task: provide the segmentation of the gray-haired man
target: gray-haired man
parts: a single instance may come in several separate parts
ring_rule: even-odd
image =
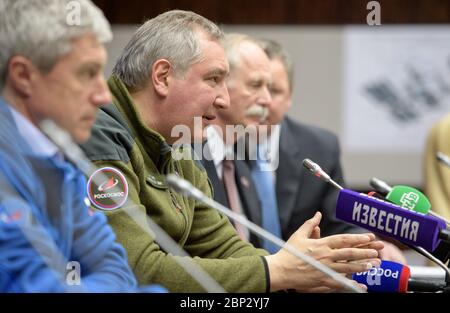
[[[67,24],[69,1],[61,0],[0,0],[0,221],[0,292],[57,292],[72,291],[105,292],[133,291],[136,286],[136,281],[127,263],[125,251],[115,240],[115,236],[102,213],[94,213],[89,209],[85,188],[86,181],[82,173],[64,158],[61,151],[38,129],[43,119],[51,119],[70,134],[78,143],[88,139],[99,105],[110,102],[111,97],[103,75],[106,53],[103,44],[112,38],[110,27],[100,10],[88,0],[78,0],[79,23],[74,25]]]
[[[272,81],[270,88],[272,96],[272,102],[269,108],[268,120],[262,124],[272,126],[267,128],[273,130],[265,144],[270,148],[270,160],[277,165],[269,166],[277,169],[272,172],[277,198],[282,238],[287,239],[295,232],[299,225],[303,224],[316,210],[320,210],[323,215],[321,226],[322,234],[326,236],[341,233],[362,233],[364,229],[342,222],[335,218],[335,207],[338,193],[335,188],[328,184],[324,184],[298,166],[299,161],[309,157],[316,162],[341,185],[345,185],[340,160],[340,147],[338,139],[334,134],[322,128],[298,122],[287,116],[287,112],[292,105],[294,73],[294,64],[289,54],[277,42],[270,40],[261,40],[261,44],[270,60],[270,70]],[[391,260],[405,264],[406,260],[399,249],[389,242],[384,242],[385,247],[379,252],[383,260]]]
[[[193,258],[202,267],[229,292],[256,292],[273,291],[292,288],[302,291],[325,291],[340,285],[285,251],[270,256],[263,250],[257,249],[241,240],[227,218],[205,205],[172,192],[165,182],[165,175],[175,173],[188,180],[207,195],[211,196],[211,190],[205,170],[197,163],[189,159],[175,160],[170,146],[183,138],[182,129],[188,130],[195,135],[187,141],[198,141],[203,139],[203,133],[195,130],[195,117],[202,121],[203,128],[211,123],[216,117],[217,111],[228,109],[230,104],[226,82],[229,66],[222,44],[223,34],[216,25],[195,13],[182,11],[170,11],[149,20],[138,29],[126,47],[115,68],[109,84],[114,97],[113,105],[103,108],[94,127],[92,140],[84,147],[90,158],[106,172],[113,168],[118,177],[125,179],[127,188],[123,188],[121,207],[110,209],[108,195],[92,188],[92,193],[101,198],[95,206],[108,212],[109,220],[128,253],[130,263],[139,281],[145,283],[152,282],[161,283],[172,291],[190,292],[203,290],[186,272],[179,267],[172,256],[161,250],[151,237],[128,216],[126,210],[136,210],[136,214],[149,215],[173,237]],[[366,270],[369,263],[379,264],[377,249],[381,248],[380,243],[373,241],[374,235],[347,235],[321,240],[313,239],[321,215],[317,215],[303,226],[290,240],[292,244],[340,272],[348,273]],[[132,206],[127,201],[128,196],[138,206]],[[349,263],[336,262],[343,259],[357,261]],[[363,243],[368,249],[355,248]]]

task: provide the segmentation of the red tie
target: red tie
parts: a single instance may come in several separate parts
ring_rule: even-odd
[[[235,166],[234,161],[230,160],[223,160],[222,165],[223,163],[223,181],[228,200],[231,210],[236,213],[242,215],[242,210],[239,199],[239,195],[235,179]],[[248,233],[243,225],[237,222],[234,222],[234,225],[238,234],[243,240],[248,241]]]

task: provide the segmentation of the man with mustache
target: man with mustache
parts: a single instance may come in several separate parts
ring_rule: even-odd
[[[245,145],[234,146],[237,140],[242,139],[241,143],[245,144],[245,140],[255,141],[256,130],[256,126],[265,119],[271,99],[269,91],[270,77],[269,61],[257,41],[243,34],[226,34],[224,42],[224,46],[230,66],[230,73],[226,81],[227,86],[230,97],[230,110],[219,110],[214,125],[207,128],[207,139],[204,150],[205,154],[202,160],[212,184],[214,191],[214,199],[238,213],[246,216],[256,224],[261,225],[261,209],[257,193],[248,167],[245,162]],[[261,239],[245,230],[240,224],[234,224],[242,239],[250,242],[257,247],[263,247]]]
[[[222,44],[223,33],[214,23],[192,12],[174,10],[162,14],[146,22],[136,31],[116,64],[108,83],[113,95],[113,104],[102,108],[93,130],[92,140],[83,146],[88,156],[105,171],[113,171],[124,180],[120,206],[112,208],[104,197],[94,205],[105,212],[120,241],[127,250],[131,266],[140,283],[159,283],[176,292],[200,292],[204,289],[175,261],[175,257],[161,250],[145,227],[145,219],[148,214],[183,248],[192,256],[192,260],[204,269],[229,292],[263,292],[290,289],[301,291],[328,291],[342,286],[284,250],[272,255],[241,240],[227,218],[208,206],[173,192],[166,183],[165,175],[176,174],[189,181],[206,195],[211,196],[212,191],[204,168],[191,158],[176,159],[174,153],[180,150],[174,146],[184,135],[177,130],[184,129],[195,135],[189,141],[203,141],[203,134],[194,131],[196,117],[201,119],[203,126],[210,125],[219,111],[229,109],[230,101],[226,83],[229,67]],[[362,271],[381,262],[377,257],[382,244],[373,240],[374,234],[340,236],[318,239],[319,213],[302,226],[289,242],[297,248],[339,272],[347,274]],[[137,223],[127,214],[131,210],[142,217],[144,223]],[[93,195],[106,195],[92,189]]]
[[[335,209],[338,193],[334,187],[319,180],[303,169],[301,162],[304,158],[309,158],[316,162],[341,185],[345,186],[340,160],[340,150],[338,138],[327,130],[314,126],[298,122],[287,116],[288,111],[292,104],[294,73],[294,64],[289,54],[277,42],[270,40],[260,40],[261,44],[270,60],[270,71],[272,80],[270,86],[272,101],[269,110],[268,118],[262,123],[262,131],[269,130],[269,136],[266,142],[262,143],[263,149],[269,153],[269,166],[272,177],[271,186],[275,191],[276,203],[279,214],[281,238],[288,239],[307,219],[311,215],[318,209],[322,212],[321,230],[323,235],[332,235],[340,233],[362,233],[363,229],[343,222],[335,218]],[[406,264],[406,260],[401,251],[391,243],[385,242],[385,247],[380,253],[383,259],[390,260]],[[261,201],[265,201],[267,195],[260,194]]]

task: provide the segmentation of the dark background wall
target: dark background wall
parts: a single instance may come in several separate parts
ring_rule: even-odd
[[[368,11],[366,7],[369,1],[365,0],[93,0],[105,13],[107,18],[114,24],[129,24],[138,23],[171,9],[178,9],[191,10],[204,16],[218,23],[229,24],[288,24],[295,25],[299,24],[316,25],[365,24]],[[382,24],[415,24],[430,23],[435,24],[450,23],[450,0],[379,0],[382,14]]]

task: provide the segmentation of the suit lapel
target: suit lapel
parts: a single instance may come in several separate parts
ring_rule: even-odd
[[[209,147],[205,143],[204,149],[205,157],[201,161],[207,172],[208,178],[210,179],[213,190],[214,195],[214,199],[218,202],[227,207],[229,207],[228,201],[222,181],[218,177],[216,168],[214,162],[211,157]]]
[[[279,153],[279,165],[276,174],[276,192],[281,225],[282,229],[286,229],[292,214],[297,204],[295,202],[298,197],[299,190],[298,189],[304,178],[305,172],[302,167],[302,160],[306,157],[299,148],[302,144],[302,138],[299,134],[295,134],[291,131],[288,119],[286,118],[282,124],[280,136]]]
[[[257,196],[256,190],[251,179],[250,171],[246,163],[242,160],[235,161],[236,171],[236,182],[239,194],[242,204],[244,212],[248,219],[260,226],[261,226],[261,210],[259,200]],[[224,186],[222,180],[219,179],[214,162],[211,160],[209,147],[207,145],[204,149],[205,157],[201,160],[207,172],[214,191],[214,200],[229,208],[229,205]],[[261,247],[261,243],[258,238],[254,234],[250,234],[250,242],[257,247]]]
[[[236,167],[236,181],[239,191],[244,210],[249,219],[255,223],[261,226],[262,221],[261,214],[261,207],[259,199],[257,193],[256,189],[253,183],[250,170],[247,164],[242,160],[235,161]]]

